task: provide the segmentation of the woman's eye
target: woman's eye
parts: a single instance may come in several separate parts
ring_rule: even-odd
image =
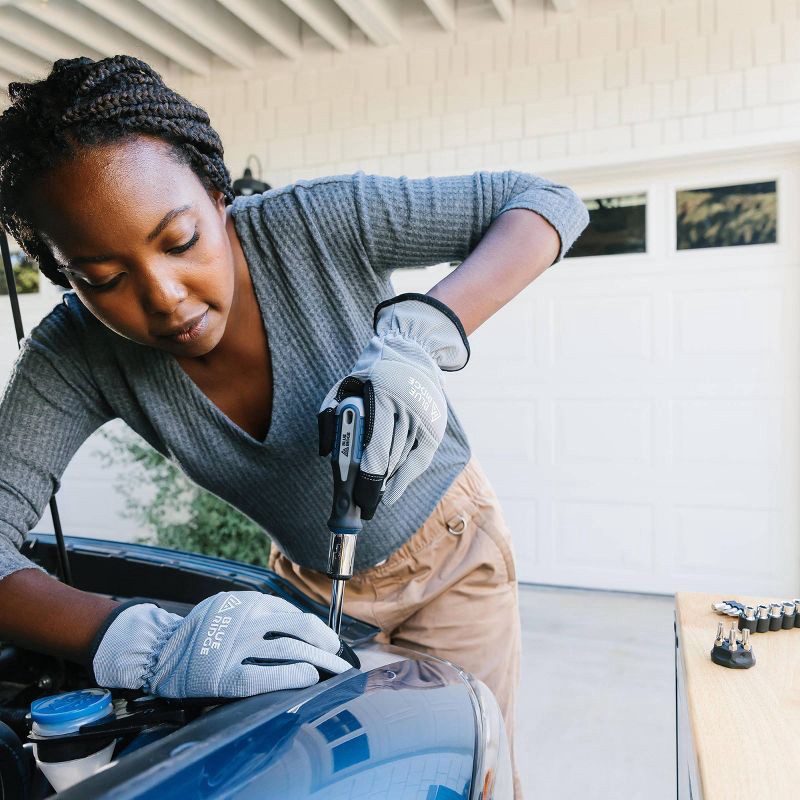
[[[196,244],[199,238],[199,233],[195,231],[191,239],[183,244],[170,249],[166,252],[173,254],[180,254],[187,251]]]
[[[93,292],[101,292],[106,291],[118,284],[121,279],[122,275],[119,275],[107,282],[102,284],[93,284],[88,282],[83,279],[79,279],[84,288],[88,289]]]

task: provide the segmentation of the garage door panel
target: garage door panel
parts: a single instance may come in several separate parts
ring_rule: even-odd
[[[541,555],[540,551],[543,545],[543,538],[539,535],[541,527],[538,523],[537,517],[539,510],[537,502],[524,497],[507,496],[503,499],[502,506],[503,517],[513,535],[514,547],[518,573],[525,574],[532,574],[541,566]],[[495,487],[499,486],[490,474],[490,479]]]
[[[553,504],[553,533],[556,562],[560,567],[579,567],[586,570],[651,572],[654,564],[654,507],[649,504],[642,504],[564,500]]]
[[[457,405],[459,417],[466,430],[470,431],[470,440],[473,447],[485,457],[497,458],[522,465],[532,466],[536,459],[536,403],[529,401],[515,401],[498,398],[481,400],[471,399],[461,399]]]
[[[518,370],[521,363],[532,367],[536,366],[536,353],[535,342],[536,338],[534,305],[523,296],[504,307],[503,313],[492,317],[470,336],[471,347],[480,351],[483,359],[493,365],[509,363]],[[509,347],[509,342],[513,342],[513,347]]]
[[[643,360],[650,360],[652,356],[652,297],[648,295],[622,297],[604,295],[561,297],[554,298],[551,305],[552,349],[552,362],[593,360],[598,357]],[[587,336],[587,331],[591,331],[591,336]]]
[[[738,358],[743,354],[780,353],[782,346],[781,335],[783,307],[782,290],[776,287],[748,287],[737,289],[721,289],[677,292],[673,296],[673,312],[675,336],[675,357],[720,354],[734,355]]]
[[[623,399],[583,398],[579,399],[559,399],[554,402],[553,418],[555,423],[554,444],[552,460],[554,464],[563,466],[590,462],[594,464],[650,463],[652,459],[653,431],[653,405],[650,399],[627,400]]]
[[[721,395],[713,398],[679,398],[673,402],[673,459],[677,465],[688,462],[701,462],[723,468],[733,463],[761,467],[777,466],[784,457],[780,401],[765,397],[742,398]],[[709,480],[719,480],[720,475],[709,475]]]
[[[753,508],[730,505],[724,507],[702,506],[679,506],[674,508],[672,526],[675,538],[674,565],[675,576],[689,579],[700,579],[720,586],[725,580],[737,577],[744,580],[749,587],[757,579],[764,587],[769,580],[775,582],[775,549],[780,540],[781,515],[776,508]]]

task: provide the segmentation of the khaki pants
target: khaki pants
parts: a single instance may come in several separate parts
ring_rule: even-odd
[[[457,664],[483,681],[494,693],[504,717],[513,756],[514,701],[518,683],[521,646],[516,574],[510,533],[503,518],[497,496],[476,459],[472,458],[443,496],[428,519],[415,534],[382,564],[356,574],[348,582],[344,598],[344,612],[381,628],[377,641],[438,655]],[[273,546],[269,567],[317,602],[327,605],[330,599],[330,581],[324,574],[296,565]],[[522,799],[515,767],[515,798]]]

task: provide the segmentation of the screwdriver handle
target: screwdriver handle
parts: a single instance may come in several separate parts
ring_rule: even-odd
[[[361,512],[354,500],[355,481],[360,467],[363,445],[364,415],[364,405],[361,397],[348,397],[340,402],[336,410],[336,433],[331,456],[334,489],[332,511],[327,525],[332,534],[357,534],[362,530]]]

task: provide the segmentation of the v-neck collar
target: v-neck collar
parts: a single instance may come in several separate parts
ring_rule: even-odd
[[[164,356],[166,367],[184,391],[193,401],[193,405],[202,409],[220,426],[231,430],[234,435],[243,440],[251,447],[266,449],[272,447],[280,436],[282,420],[281,412],[284,407],[282,391],[285,381],[282,371],[283,360],[276,347],[278,339],[277,332],[280,327],[277,317],[281,307],[280,302],[275,302],[275,298],[266,292],[259,281],[253,278],[252,268],[245,255],[245,262],[249,271],[258,308],[270,355],[272,393],[271,416],[268,430],[264,440],[258,440],[236,423],[215,404],[185,371],[175,357],[165,351],[158,351]],[[272,321],[272,335],[267,322],[268,318]],[[273,285],[273,291],[278,290]]]

